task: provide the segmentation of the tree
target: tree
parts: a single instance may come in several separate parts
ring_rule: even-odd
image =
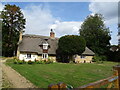
[[[0,56],[2,56],[2,25],[1,14],[1,10],[0,12]]]
[[[109,48],[108,47],[110,44],[110,42],[109,42],[111,39],[109,28],[106,28],[106,27],[104,23],[103,18],[101,14],[95,14],[94,16],[92,15],[88,16],[85,20],[81,26],[81,29],[78,31],[80,32],[80,36],[81,36],[85,38],[87,47],[94,51],[95,53],[99,55],[103,55],[107,52]]]
[[[109,47],[111,47],[109,52],[108,53],[108,60],[111,61],[120,62],[120,49],[119,45],[112,45]]]
[[[5,56],[13,56],[17,49],[17,43],[19,39],[19,32],[21,31],[25,31],[23,30],[25,27],[25,21],[24,16],[20,9],[21,8],[15,5],[12,5],[9,4],[5,5],[5,6],[3,10],[1,13],[2,23],[2,55]]]
[[[65,36],[64,36],[59,39],[58,48],[59,53],[57,54],[61,55],[62,58],[63,56],[62,60],[64,60],[65,58],[65,61],[62,61],[65,62],[69,62],[69,60],[74,60],[73,59],[73,55],[78,54],[78,55],[83,54],[81,53],[85,50],[86,44],[85,39],[80,36],[74,35],[67,35]],[[68,61],[66,61],[66,59],[67,60],[68,58]]]

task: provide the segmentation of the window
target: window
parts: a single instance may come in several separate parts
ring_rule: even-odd
[[[81,55],[81,58],[85,58],[86,56]]]
[[[44,50],[48,49],[48,43],[46,42],[47,43],[43,43],[43,48]]]
[[[48,49],[48,45],[43,45],[43,49]]]
[[[48,58],[48,54],[47,53],[43,53],[42,56],[43,59],[47,59]]]
[[[31,54],[27,54],[27,58],[31,58]]]

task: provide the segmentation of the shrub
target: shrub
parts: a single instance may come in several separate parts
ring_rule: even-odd
[[[45,60],[45,64],[48,64],[53,63],[53,59],[52,61],[49,57],[48,60]]]
[[[69,61],[73,60],[73,55],[78,54],[82,54],[83,52],[84,50],[85,52],[86,43],[85,39],[83,37],[76,35],[66,35],[62,37],[59,39],[59,40],[57,52],[56,52],[58,57],[60,57],[59,60],[60,62],[69,63]]]
[[[42,60],[41,61],[40,59],[39,64],[44,64],[46,62]]]
[[[26,63],[31,64],[35,63],[34,62],[30,60]]]
[[[44,64],[44,61],[42,60],[38,61],[37,59],[35,62],[37,64]]]
[[[18,60],[14,59],[13,63],[16,64],[18,64]]]
[[[34,63],[39,64],[39,61],[37,60],[34,61],[36,62]]]
[[[103,63],[102,57],[97,55],[95,57],[94,55],[92,62]]]
[[[25,63],[26,65],[26,61],[24,60],[22,60],[24,65]]]
[[[106,61],[107,59],[107,57],[105,56],[100,56],[102,60],[102,61]]]
[[[72,61],[68,62],[71,64],[75,64],[77,62]]]
[[[18,64],[19,59],[15,57],[14,57],[12,61],[13,61],[14,64]]]
[[[50,64],[50,61],[46,61],[45,64]]]
[[[34,62],[37,62],[39,60],[34,59]]]
[[[18,64],[23,64],[23,61],[22,60],[18,60]]]

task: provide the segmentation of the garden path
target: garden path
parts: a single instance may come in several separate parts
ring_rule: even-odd
[[[34,85],[24,77],[22,76],[17,72],[9,66],[4,64],[5,62],[5,60],[0,60],[2,61],[1,65],[2,63],[2,70],[5,74],[7,77],[7,78],[9,81],[13,86],[12,88],[36,88],[36,86]]]

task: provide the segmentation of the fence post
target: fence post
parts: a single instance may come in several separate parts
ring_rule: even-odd
[[[113,67],[115,77],[116,76],[118,76],[118,78],[115,82],[115,88],[116,88],[120,89],[120,65],[117,65]]]
[[[48,86],[48,90],[58,90],[59,88],[57,84],[51,84]]]
[[[57,84],[52,84],[48,85],[48,90],[66,90],[67,89],[67,85],[65,83],[61,82]]]

